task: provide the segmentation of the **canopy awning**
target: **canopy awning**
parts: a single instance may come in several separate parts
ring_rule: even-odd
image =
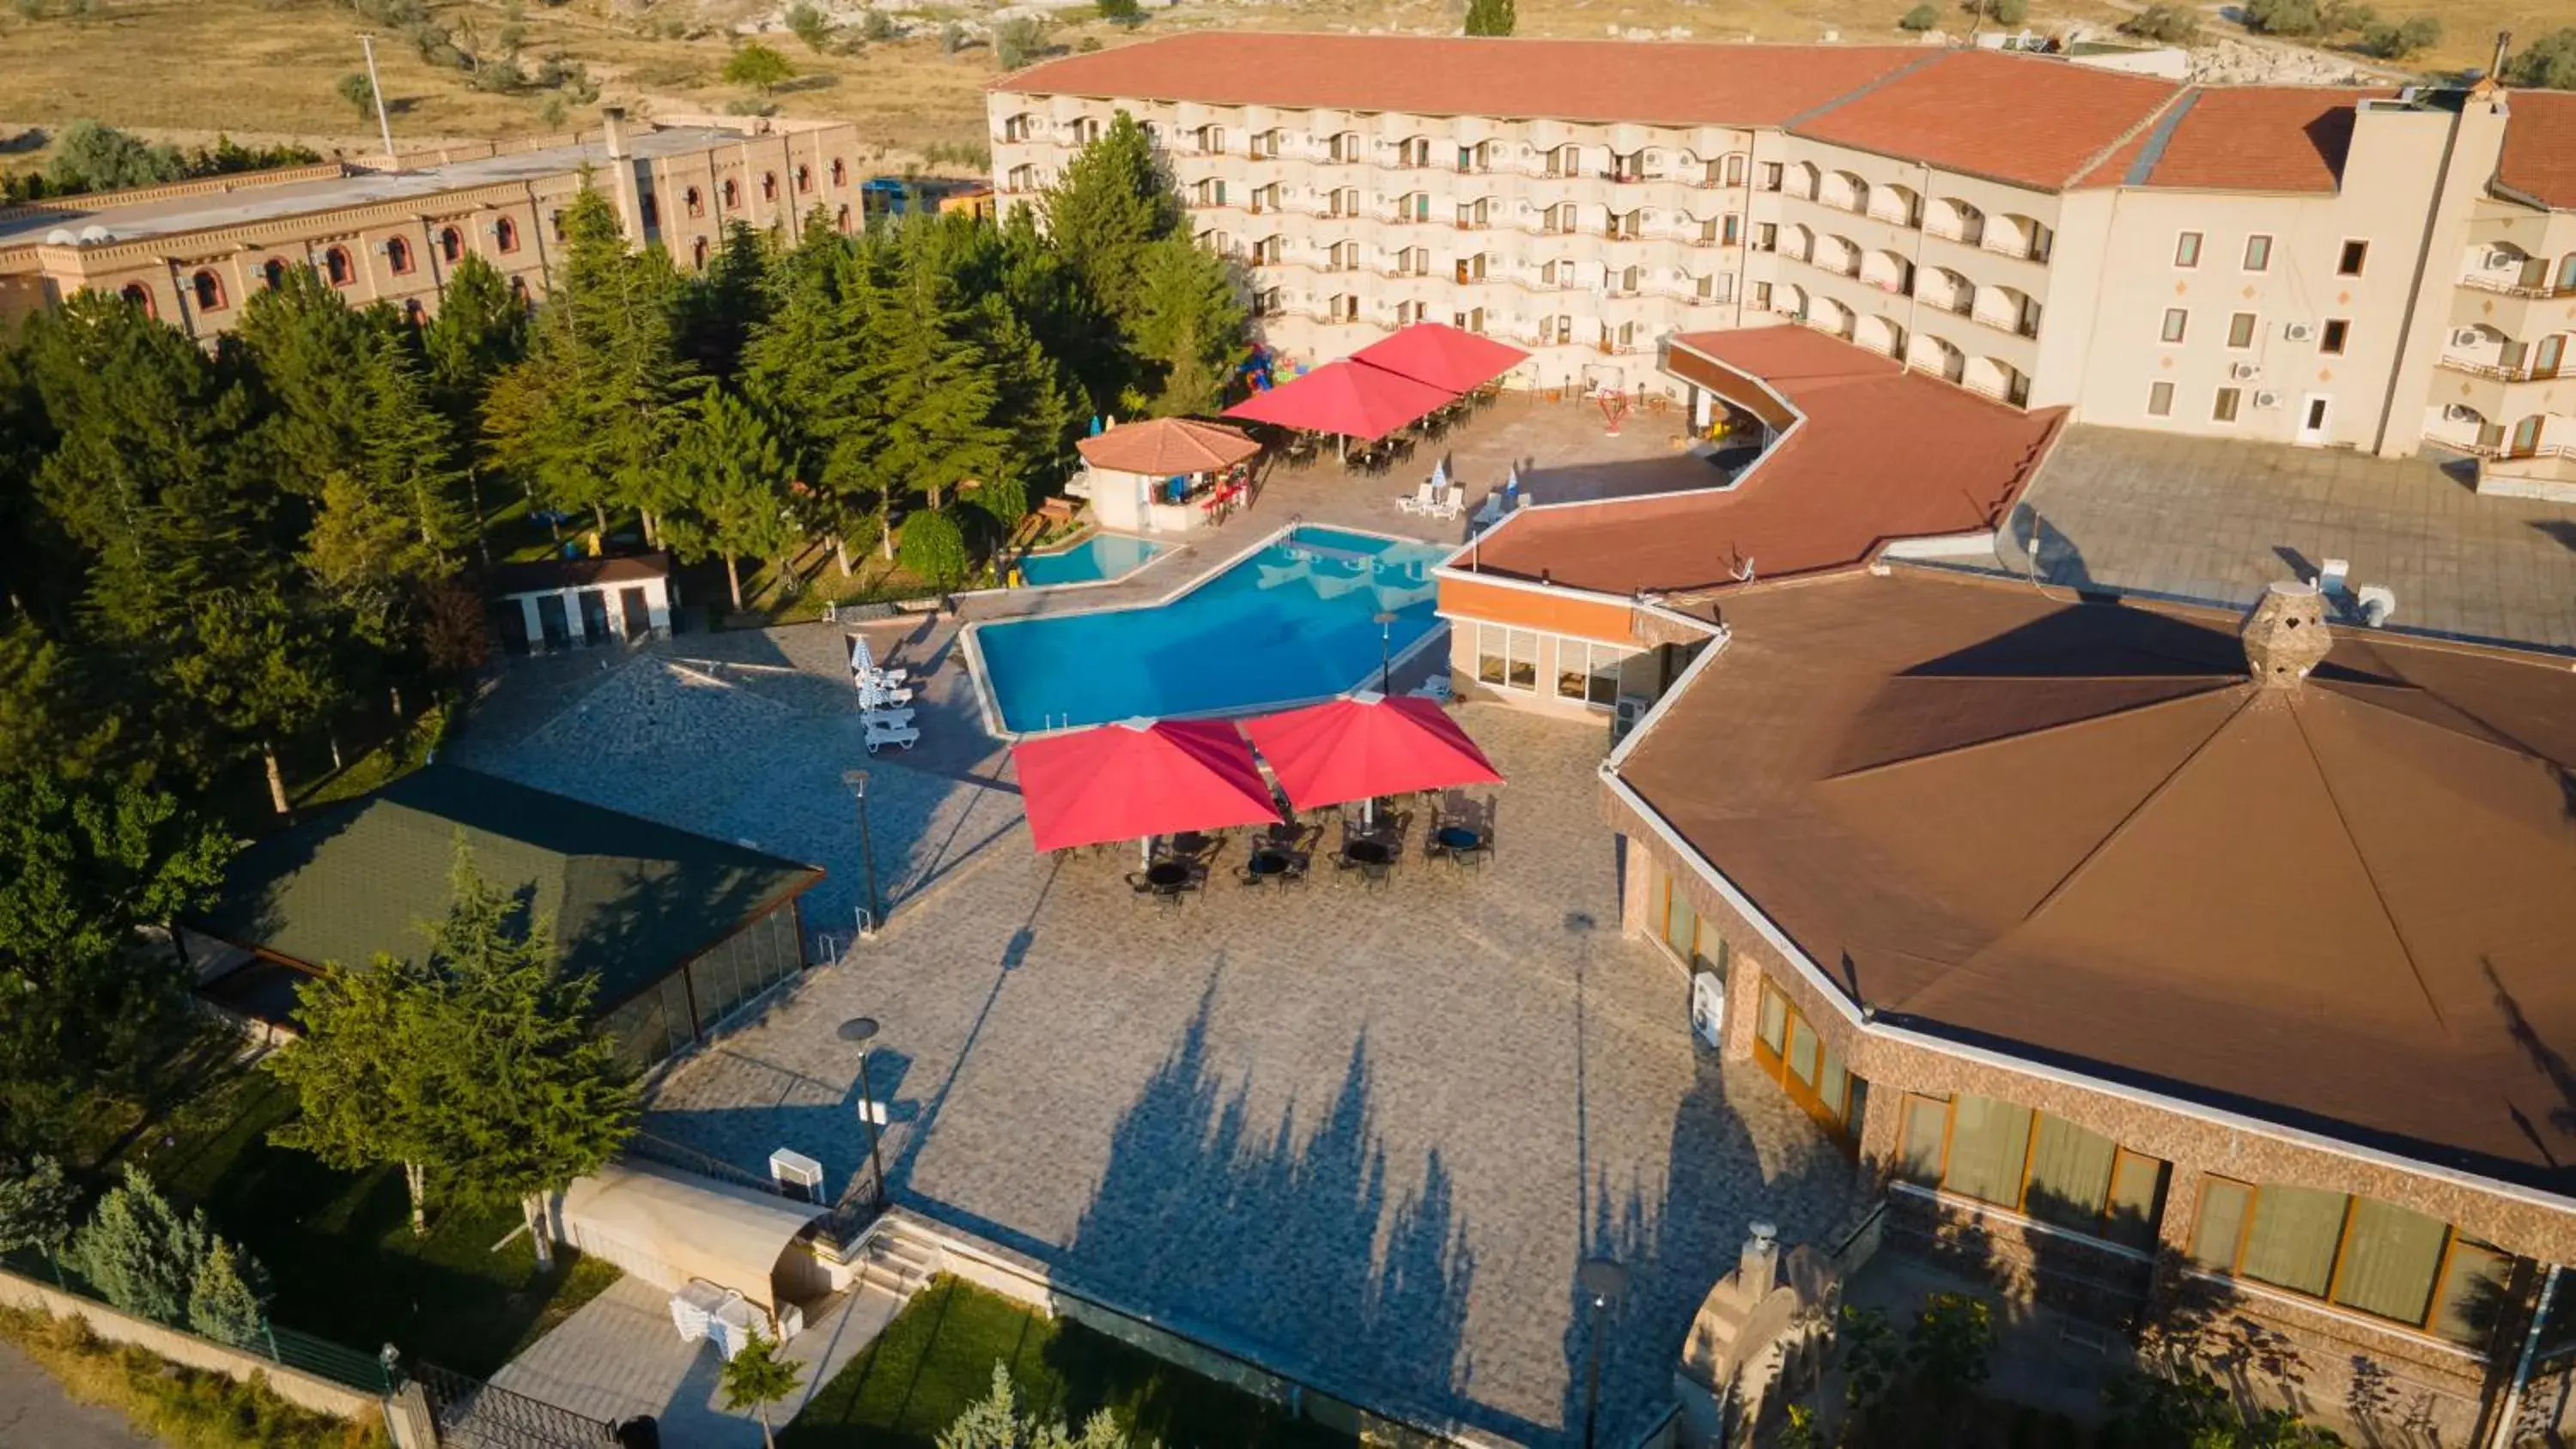
[[[573,1181],[562,1195],[560,1217],[566,1242],[660,1288],[675,1290],[694,1278],[738,1291],[749,1301],[774,1312],[784,1294],[774,1275],[799,1235],[827,1209],[703,1178],[680,1176],[632,1166],[613,1165]]]
[[[1445,324],[1421,321],[1351,354],[1351,360],[1455,393],[1468,392],[1494,381],[1529,359],[1530,354],[1518,348]]]
[[[1139,721],[1119,723],[1018,742],[1012,753],[1032,836],[1039,851],[1279,820],[1277,807],[1248,745],[1233,724],[1219,721]]]
[[[1361,694],[1252,720],[1243,726],[1295,808],[1304,809],[1406,792],[1502,783],[1502,777],[1463,729],[1432,699]]]
[[[1094,467],[1147,475],[1179,475],[1218,471],[1248,460],[1259,453],[1260,445],[1237,429],[1216,423],[1182,418],[1160,418],[1114,427],[1077,441],[1077,449],[1086,462]]]
[[[1379,439],[1455,400],[1457,393],[1361,362],[1345,359],[1328,363],[1296,379],[1261,392],[1227,410],[1225,416],[1308,431],[1338,434],[1365,440]]]

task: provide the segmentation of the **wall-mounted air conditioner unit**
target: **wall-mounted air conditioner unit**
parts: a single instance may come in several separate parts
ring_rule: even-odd
[[[2316,330],[2313,324],[2306,322],[2291,322],[2285,327],[2285,337],[2289,342],[2305,342],[2313,339]]]
[[[2483,337],[2483,333],[2477,328],[2455,329],[2450,336],[2450,344],[2455,347],[2466,347],[2478,345]]]
[[[2273,391],[2266,390],[2255,392],[2253,400],[2254,407],[2261,410],[2276,409],[2280,404],[2280,393]]]
[[[2230,365],[2229,374],[2231,379],[2239,381],[2251,380],[2259,375],[2260,370],[2257,364],[2249,362],[2237,362]]]
[[[2444,421],[2459,422],[2482,421],[2482,416],[2474,408],[2460,404],[2449,404],[2444,407],[2443,414]]]

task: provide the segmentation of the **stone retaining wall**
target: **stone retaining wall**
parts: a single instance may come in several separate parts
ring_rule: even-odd
[[[305,1409],[363,1422],[380,1413],[378,1396],[138,1317],[16,1274],[0,1271],[0,1305],[41,1311],[50,1316],[82,1318],[100,1339],[136,1346],[169,1361],[247,1381],[255,1374],[263,1375],[270,1389],[287,1401]]]

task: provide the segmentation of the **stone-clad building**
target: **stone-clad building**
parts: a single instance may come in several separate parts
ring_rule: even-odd
[[[611,191],[630,239],[665,246],[682,268],[702,268],[722,243],[723,228],[737,219],[791,241],[817,207],[845,230],[858,228],[866,152],[853,125],[772,121],[661,127],[631,124],[612,111],[601,135],[520,148],[453,148],[388,169],[336,162],[44,201],[0,211],[0,324],[83,289],[123,293],[196,338],[209,339],[234,327],[250,295],[290,266],[314,267],[356,305],[387,301],[418,317],[432,315],[454,266],[469,252],[481,255],[531,298],[543,294],[559,249],[562,211],[588,178]]]
[[[1005,205],[1029,205],[1079,146],[1125,109],[1156,135],[1203,243],[1245,264],[1266,339],[1296,362],[1341,357],[1397,326],[1428,318],[1488,333],[1534,351],[1523,385],[1671,389],[1656,361],[1668,335],[1797,320],[2015,406],[2068,408],[2075,420],[2408,455],[2427,440],[2484,456],[2489,487],[2576,494],[2576,381],[2559,378],[2576,299],[2576,96],[2542,92],[2191,86],[2034,56],[1913,46],[1719,45],[1204,32],[1054,60],[995,82],[988,98],[996,184]]]

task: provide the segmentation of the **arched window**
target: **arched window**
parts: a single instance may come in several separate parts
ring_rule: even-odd
[[[684,205],[687,215],[691,217],[702,217],[704,213],[704,199],[700,190],[692,185],[684,191]]]
[[[708,263],[709,245],[707,238],[701,236],[693,239],[691,251],[692,264],[695,269],[703,271]]]
[[[394,237],[387,240],[385,248],[389,271],[397,275],[406,275],[414,270],[414,258],[412,250],[405,238]]]
[[[842,204],[837,208],[836,219],[836,229],[845,235],[852,231],[852,209],[846,204]]]
[[[518,230],[512,218],[504,216],[496,220],[494,229],[497,247],[500,252],[507,253],[515,252],[519,246]]]
[[[150,290],[140,283],[130,283],[121,289],[120,296],[126,301],[138,306],[147,317],[157,317],[157,310]]]
[[[764,172],[761,182],[761,190],[764,201],[775,201],[778,189],[777,175],[773,172]]]
[[[355,275],[352,260],[345,247],[335,245],[327,249],[324,255],[324,269],[326,277],[333,286],[342,287],[350,285]]]
[[[733,180],[727,179],[720,186],[720,202],[721,208],[728,211],[738,209],[740,202],[740,195],[737,183]]]
[[[812,189],[812,175],[810,166],[801,164],[796,167],[794,174],[795,189],[799,194],[809,193]]]
[[[268,289],[274,290],[282,286],[286,277],[288,264],[282,259],[273,257],[264,264],[262,270],[265,284]]]
[[[444,260],[451,265],[461,260],[464,250],[463,236],[457,227],[450,226],[442,229],[439,235],[439,249]]]
[[[837,188],[847,185],[847,170],[845,162],[840,159],[833,159],[830,168],[830,184]]]
[[[202,312],[220,310],[226,305],[221,279],[211,270],[200,270],[192,276],[192,285],[196,307]]]

